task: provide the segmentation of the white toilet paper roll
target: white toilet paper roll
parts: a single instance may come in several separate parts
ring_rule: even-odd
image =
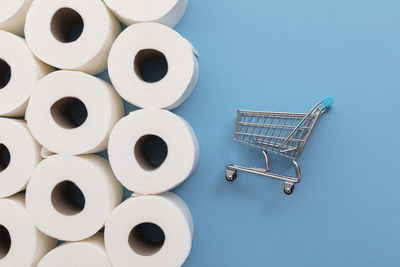
[[[109,7],[122,23],[129,25],[140,22],[157,22],[173,28],[178,23],[183,16],[186,10],[188,4],[188,0],[148,0],[144,1],[138,0],[105,0],[106,5]]]
[[[39,144],[35,141],[27,127],[25,121],[12,119],[0,118],[0,198],[7,197],[24,190],[28,181],[37,165],[41,160],[40,152],[41,148]]]
[[[176,267],[182,265],[190,253],[193,234],[193,221],[190,211],[182,199],[170,192],[157,196],[145,196],[133,197],[125,201],[115,209],[106,223],[105,230],[105,242],[107,251],[111,261],[115,267],[136,266],[157,267],[161,266],[170,267]]]
[[[106,253],[104,242],[104,238],[102,233],[97,233],[97,234],[88,239],[78,242],[66,242],[51,251],[42,258],[37,267],[108,267],[113,267]]]
[[[34,137],[47,149],[56,153],[68,155],[75,155],[99,152],[107,147],[108,138],[112,128],[119,119],[123,116],[124,112],[123,104],[121,99],[113,89],[111,85],[100,79],[81,72],[69,71],[56,71],[46,76],[40,80],[32,95],[27,109],[26,116],[27,122]]]
[[[41,258],[45,254],[56,246],[57,241],[47,236],[36,229],[29,214],[25,209],[24,198],[24,194],[18,194],[10,198],[0,200],[0,267],[34,267]]]
[[[109,72],[110,78],[115,88],[125,100],[137,106],[144,108],[158,108],[171,109],[175,108],[184,102],[191,94],[197,82],[199,73],[199,68],[197,58],[194,53],[197,53],[189,42],[173,30],[163,25],[156,23],[139,23],[131,26],[124,30],[116,40],[112,47],[108,61]]]
[[[29,7],[31,4],[32,0],[0,0],[0,30],[3,30],[22,36],[24,32],[25,17]]]
[[[52,0],[34,0],[27,14],[25,26],[25,35],[28,43],[35,55],[46,63],[61,69],[76,70],[80,70],[92,74],[100,73],[106,69],[106,63],[109,51],[112,44],[120,32],[120,24],[107,8],[101,0],[60,0],[56,1]]]
[[[181,183],[193,172],[197,165],[199,154],[199,147],[194,131],[184,119],[168,111],[153,109],[142,109],[131,113],[117,123],[110,136],[108,151],[110,163],[116,176],[123,185],[134,192],[145,194],[156,194],[170,190]]]
[[[107,218],[112,211],[114,207],[120,203],[122,198],[122,187],[115,178],[106,160],[96,155],[87,155],[78,157],[74,156],[66,156],[56,155],[43,160],[38,166],[28,184],[26,191],[26,202],[27,208],[34,222],[38,229],[47,234],[58,239],[68,241],[76,241],[85,239],[93,235],[103,227]]]
[[[20,117],[24,115],[29,98],[39,79],[54,69],[35,58],[24,39],[8,32],[2,31],[0,29],[0,116],[11,116]],[[0,10],[4,7],[0,4]]]

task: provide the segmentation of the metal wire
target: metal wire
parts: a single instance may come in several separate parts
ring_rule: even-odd
[[[299,158],[318,118],[324,111],[324,106],[319,101],[309,113],[296,113],[274,112],[239,110],[234,132],[234,139],[240,142],[252,145],[273,153],[295,160]]]

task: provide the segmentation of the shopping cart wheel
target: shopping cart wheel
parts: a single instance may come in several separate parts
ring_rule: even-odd
[[[226,180],[228,181],[232,181],[236,179],[237,178],[237,174],[235,170],[231,170],[227,169],[226,172]]]
[[[285,183],[284,186],[284,190],[283,190],[285,194],[289,195],[293,193],[294,189],[294,184],[289,183]]]

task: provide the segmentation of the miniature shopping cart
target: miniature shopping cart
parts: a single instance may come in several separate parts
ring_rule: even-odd
[[[327,97],[315,105],[307,114],[303,113],[264,112],[239,110],[234,132],[234,140],[260,148],[265,158],[265,168],[247,167],[236,165],[226,165],[226,178],[229,182],[235,180],[237,176],[237,171],[242,171],[284,181],[284,193],[291,194],[294,189],[294,184],[300,182],[301,178],[301,173],[297,161],[317,121],[322,114],[328,111],[333,102],[333,98]],[[268,153],[274,153],[284,157],[290,159],[296,170],[297,177],[291,177],[270,172],[270,161]]]

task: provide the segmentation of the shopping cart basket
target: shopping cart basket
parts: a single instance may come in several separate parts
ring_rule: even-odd
[[[247,167],[236,165],[226,165],[226,178],[229,182],[235,180],[237,176],[237,171],[242,171],[284,181],[284,193],[291,194],[294,189],[294,184],[300,182],[301,178],[300,168],[297,162],[308,139],[317,121],[322,114],[328,111],[333,102],[333,98],[327,97],[315,105],[307,114],[303,113],[263,112],[239,110],[238,113],[234,133],[234,140],[260,148],[265,158],[265,168]],[[270,161],[268,153],[274,153],[284,157],[290,159],[296,170],[297,177],[292,177],[270,172]]]

